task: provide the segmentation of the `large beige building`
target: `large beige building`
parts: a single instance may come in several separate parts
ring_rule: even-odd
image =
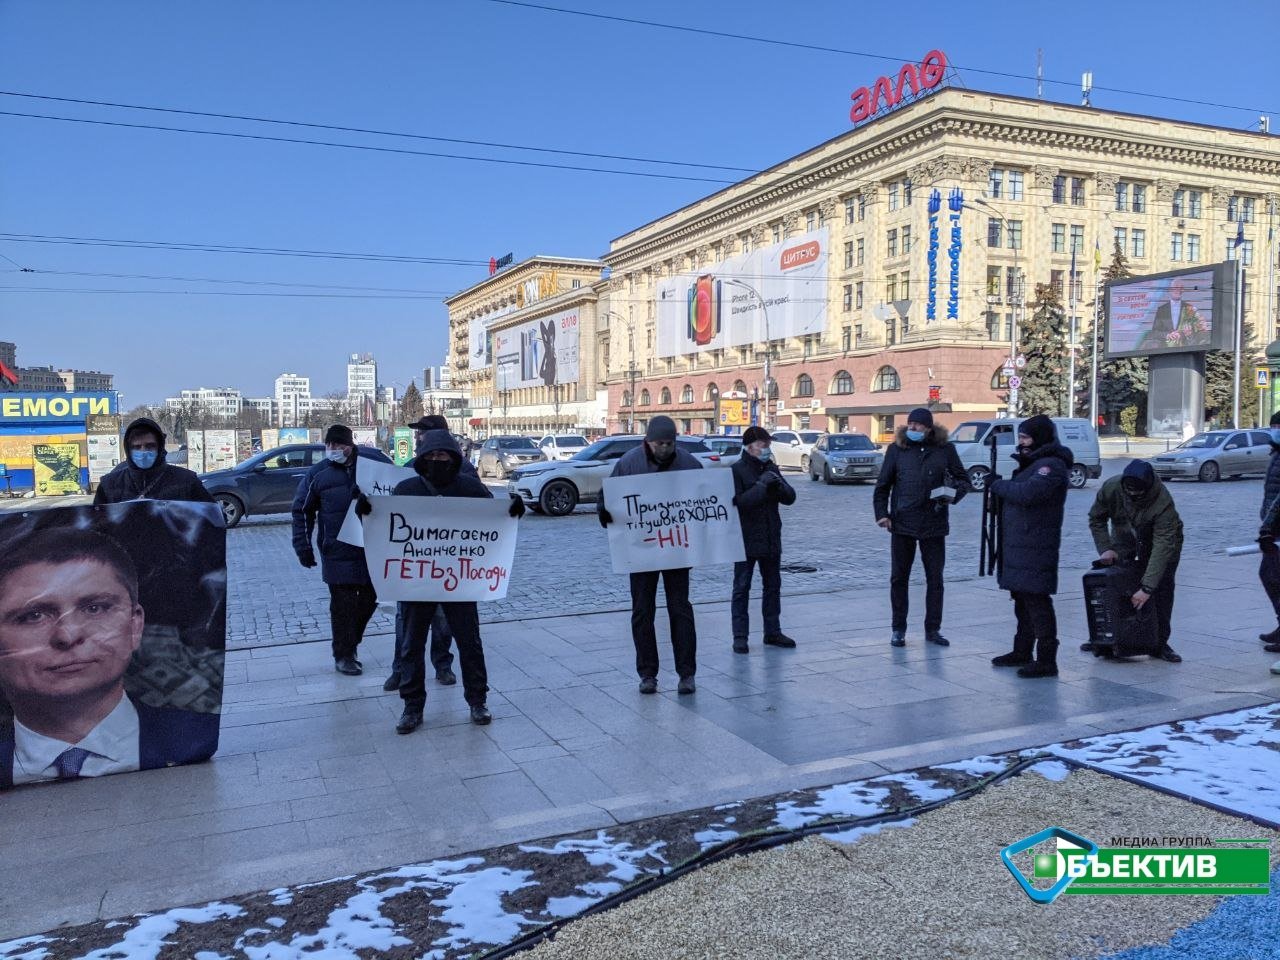
[[[598,378],[608,389],[608,429],[622,430],[665,412],[690,432],[717,430],[721,396],[730,392],[764,397],[765,337],[743,344],[689,328],[683,346],[671,349],[659,302],[701,277],[735,278],[733,307],[724,288],[719,309],[736,311],[755,294],[777,315],[789,307],[758,291],[777,277],[741,272],[745,255],[773,248],[783,270],[821,249],[827,266],[802,335],[787,337],[785,322],[768,333],[776,400],[760,414],[779,426],[888,434],[911,408],[928,403],[948,423],[1005,409],[1002,375],[1019,310],[1030,310],[1038,285],[1054,285],[1077,317],[1082,341],[1092,320],[1097,248],[1105,269],[1118,242],[1136,275],[1228,260],[1238,250],[1246,268],[1245,316],[1255,327],[1254,353],[1275,336],[1274,255],[1267,228],[1280,200],[1280,139],[1263,134],[953,88],[926,96],[761,173],[616,238],[603,258],[612,275],[599,283]],[[450,300],[451,318],[502,301],[508,280],[500,275]],[[940,203],[933,277],[930,268],[930,196],[936,189]],[[464,348],[461,327],[454,327],[455,352]],[[1234,245],[1241,220],[1244,244]]]

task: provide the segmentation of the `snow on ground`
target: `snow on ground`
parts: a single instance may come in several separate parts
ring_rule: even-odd
[[[820,834],[823,838],[837,842],[848,844],[856,843],[861,838],[889,828],[900,828],[912,826],[916,822],[915,818],[907,818],[902,820],[890,821],[863,827],[854,827],[844,830]]]
[[[559,841],[551,848],[529,845],[520,845],[520,851],[553,855],[582,854],[590,865],[609,868],[607,875],[626,883],[645,873],[653,869],[639,866],[643,861],[651,859],[663,865],[668,862],[657,852],[666,845],[664,841],[658,841],[640,849],[625,841],[619,842],[612,839],[605,830],[600,830],[594,839],[572,838]]]
[[[838,817],[863,817],[883,812],[891,791],[885,786],[871,787],[861,781],[836,785],[819,790],[814,803],[802,806],[795,801],[784,801],[778,804],[774,824],[785,829],[794,829],[820,820]]]

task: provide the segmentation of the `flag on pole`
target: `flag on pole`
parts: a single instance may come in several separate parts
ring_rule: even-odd
[[[1242,246],[1245,241],[1244,232],[1244,220],[1242,219],[1238,221],[1237,227],[1238,227],[1236,236],[1233,242],[1232,248],[1235,250]]]
[[[1094,256],[1095,270],[1101,270],[1102,256],[1098,239],[1095,235],[1095,245]]]
[[[18,386],[19,382],[19,376],[14,371],[0,360],[0,380],[7,381],[14,386]]]

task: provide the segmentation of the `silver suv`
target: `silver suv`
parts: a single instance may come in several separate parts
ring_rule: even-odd
[[[565,461],[532,464],[515,468],[510,477],[507,488],[511,495],[518,496],[535,510],[552,516],[563,516],[571,513],[580,503],[597,501],[600,496],[604,479],[610,475],[618,459],[644,441],[642,436],[632,435],[608,437],[596,441]],[[681,448],[703,461],[705,467],[723,466],[720,456],[712,451],[702,440],[683,436],[676,439]]]

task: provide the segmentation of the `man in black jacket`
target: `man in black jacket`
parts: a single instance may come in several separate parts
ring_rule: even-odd
[[[402,602],[405,642],[401,660],[402,682],[399,689],[405,707],[395,730],[406,735],[421,726],[426,697],[425,680],[425,654],[428,631],[438,609],[443,610],[457,644],[465,696],[473,723],[487,725],[493,719],[487,708],[487,671],[480,634],[477,605],[474,601],[462,602]],[[434,429],[423,432],[417,446],[413,467],[418,476],[401,481],[392,492],[397,496],[424,496],[492,498],[493,494],[477,477],[461,472],[463,459],[457,444],[448,430]],[[523,500],[512,497],[510,516],[519,517],[525,513]],[[357,513],[368,513],[368,505],[366,499],[357,506]]]
[[[734,502],[738,509],[747,559],[735,563],[731,613],[734,653],[749,653],[749,596],[754,566],[759,565],[763,589],[762,612],[764,623],[764,644],[793,649],[796,643],[782,632],[780,624],[780,565],[782,550],[781,523],[779,504],[791,506],[796,500],[796,492],[782,476],[772,455],[770,434],[763,427],[751,426],[742,435],[742,455],[732,467],[735,487]]]
[[[891,646],[904,647],[907,623],[909,579],[918,545],[925,572],[926,584],[925,640],[943,647],[950,643],[941,633],[944,587],[945,539],[949,532],[949,504],[960,500],[971,488],[965,471],[944,427],[934,424],[931,411],[920,407],[910,412],[906,426],[899,429],[887,452],[875,486],[873,501],[876,523],[892,534],[890,588],[892,613]],[[952,492],[934,496],[939,489]]]
[[[1259,578],[1273,606],[1273,610],[1280,623],[1280,548],[1276,543],[1276,535],[1280,530],[1275,528],[1275,520],[1280,511],[1280,410],[1270,418],[1271,448],[1272,452],[1264,484],[1264,492],[1260,512],[1262,522],[1259,541],[1262,551],[1262,558],[1259,570]],[[1258,635],[1268,652],[1280,652],[1280,625],[1274,630]]]
[[[131,422],[125,432],[123,444],[127,457],[100,480],[93,504],[98,505],[144,499],[201,502],[214,502],[194,471],[166,463],[165,434],[154,420],[143,417]]]

